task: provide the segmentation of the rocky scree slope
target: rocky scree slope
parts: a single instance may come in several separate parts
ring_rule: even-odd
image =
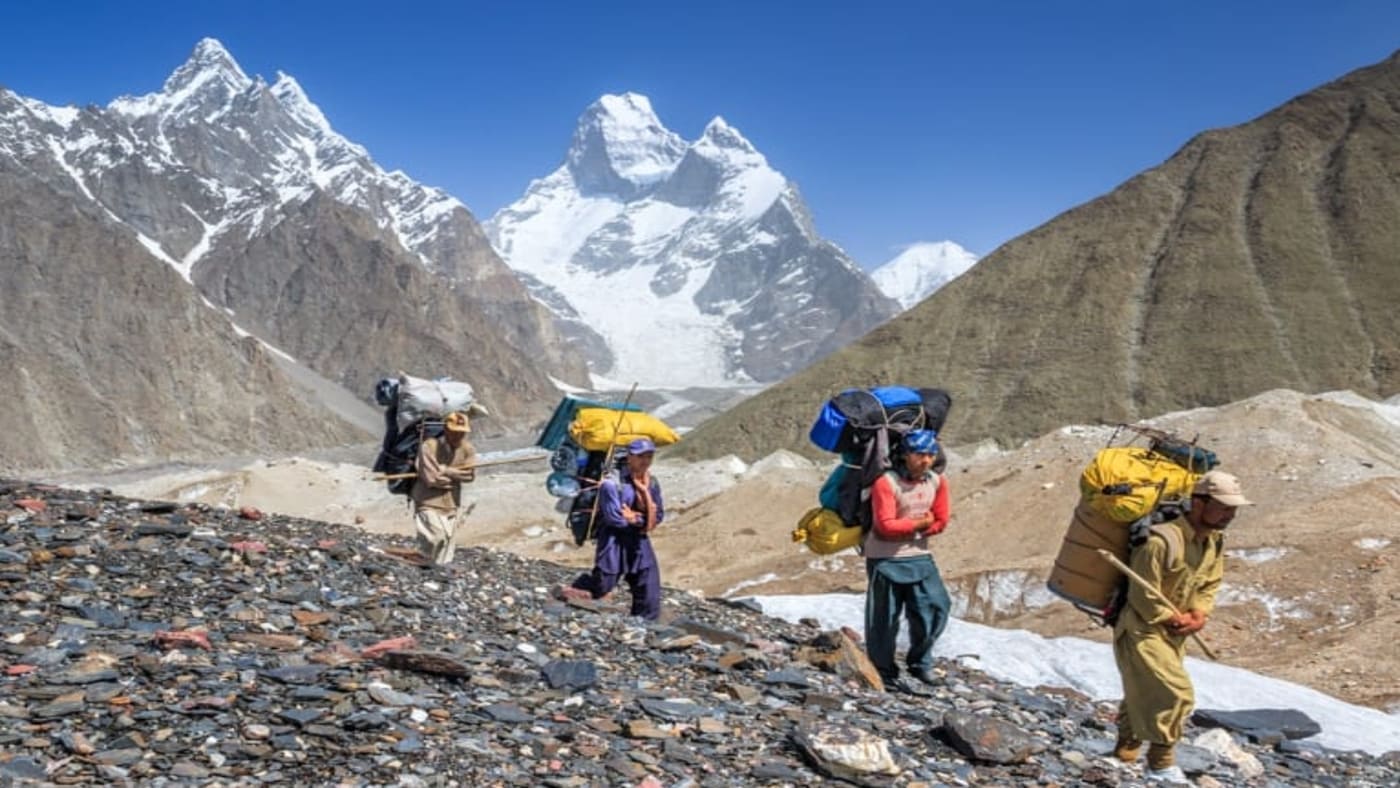
[[[451,569],[424,569],[403,561],[394,542],[314,521],[138,500],[0,480],[0,583],[3,593],[0,655],[0,777],[60,783],[214,781],[568,786],[604,782],[689,785],[820,784],[832,777],[863,785],[911,785],[944,782],[1128,784],[1140,773],[1102,756],[1111,745],[1111,708],[1065,692],[1043,692],[1003,685],[953,663],[938,666],[944,682],[920,695],[878,693],[862,687],[858,661],[842,658],[842,636],[768,619],[751,611],[669,591],[662,623],[646,624],[624,617],[616,603],[569,605],[553,600],[548,589],[569,577],[569,569],[479,549],[465,550]],[[1273,747],[1242,743],[1217,730],[1182,750],[1183,764],[1205,784],[1263,784],[1266,780],[1381,785],[1400,779],[1400,760],[1324,751],[1301,741],[1265,737]]]

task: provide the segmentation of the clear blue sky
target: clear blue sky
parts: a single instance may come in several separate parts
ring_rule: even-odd
[[[692,140],[711,116],[722,114],[801,187],[821,232],[869,267],[891,257],[900,245],[920,240],[954,240],[980,254],[1166,159],[1198,131],[1248,121],[1286,100],[1400,49],[1400,3],[1389,0],[1193,0],[885,2],[729,2],[381,2],[145,0],[125,3],[12,3],[5,9],[0,85],[52,104],[104,104],[118,95],[154,92],[204,35],[220,39],[249,74],[291,73],[344,136],[366,146],[379,163],[450,191],[483,219],[521,194],[529,181],[559,166],[578,113],[603,92],[637,91],[649,95],[664,124]]]

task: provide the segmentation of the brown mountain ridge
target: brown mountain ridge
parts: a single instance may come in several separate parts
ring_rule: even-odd
[[[1009,242],[932,297],[852,344],[694,431],[680,452],[693,457],[733,453],[751,459],[781,447],[812,453],[804,434],[821,401],[847,386],[899,383],[946,386],[956,402],[948,428],[958,442],[992,438],[1005,442],[1028,438],[1064,423],[1131,421],[1152,414],[1235,401],[1275,387],[1311,392],[1345,388],[1380,398],[1400,390],[1400,199],[1400,55],[1313,90],[1246,124],[1200,133],[1165,163]]]

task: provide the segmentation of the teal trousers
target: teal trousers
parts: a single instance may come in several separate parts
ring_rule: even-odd
[[[901,615],[908,621],[910,646],[906,656],[906,664],[910,670],[931,668],[932,662],[932,647],[947,625],[951,601],[932,556],[921,556],[912,558],[886,559],[866,559],[868,584],[865,613],[865,633],[867,654],[883,678],[891,679],[900,675],[896,663],[896,644]]]

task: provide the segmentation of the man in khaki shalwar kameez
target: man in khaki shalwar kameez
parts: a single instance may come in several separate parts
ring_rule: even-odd
[[[1114,755],[1130,763],[1138,758],[1143,742],[1148,742],[1148,778],[1181,783],[1187,778],[1175,764],[1175,746],[1181,737],[1183,725],[1194,706],[1194,690],[1184,665],[1186,638],[1202,629],[1212,612],[1223,574],[1223,531],[1233,518],[1238,507],[1249,505],[1235,476],[1212,470],[1201,477],[1193,489],[1191,506],[1181,517],[1154,527],[1146,541],[1133,549],[1129,563],[1132,569],[1170,600],[1181,613],[1175,615],[1168,605],[1133,582],[1129,586],[1127,601],[1115,625],[1114,654],[1124,687],[1124,698],[1119,711],[1119,733]]]
[[[421,442],[416,462],[417,475],[412,489],[418,549],[424,561],[434,564],[451,564],[455,553],[455,536],[458,525],[462,483],[475,481],[475,470],[469,467],[475,459],[474,449],[466,437],[471,427],[466,413],[453,412],[444,417],[444,432],[442,438],[428,437]]]

